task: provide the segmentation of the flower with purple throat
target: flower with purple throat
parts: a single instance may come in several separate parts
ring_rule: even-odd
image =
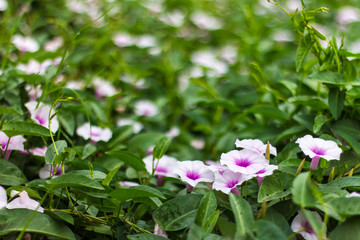
[[[31,117],[36,123],[43,126],[47,128],[49,128],[49,115],[50,109],[51,109],[50,118],[55,113],[54,109],[53,109],[48,105],[46,105],[40,102],[40,103],[37,107],[37,102],[35,101],[31,101],[25,104],[25,105],[28,110],[29,110]],[[58,129],[59,127],[59,123],[56,116],[55,116],[51,119],[51,123],[50,125],[51,131],[55,133]]]
[[[261,140],[257,139],[245,139],[241,140],[241,141],[237,139],[235,143],[236,147],[241,148],[252,150],[256,152],[261,154],[265,154],[266,150],[267,144],[264,144]],[[271,145],[269,145],[270,149],[270,153],[275,156],[277,155],[277,153],[276,148]]]
[[[141,116],[154,116],[158,114],[158,109],[155,104],[149,101],[145,100],[140,100],[135,103],[135,111],[136,115]]]
[[[217,172],[215,172],[215,180],[212,185],[213,189],[221,191],[229,195],[230,191],[238,195],[239,195],[239,190],[238,192],[237,186],[242,184],[244,182],[252,178],[252,176],[250,175],[239,173],[234,172],[229,169],[227,169],[221,173]]]
[[[293,222],[292,220],[291,227],[292,231],[299,234],[306,240],[317,240],[319,239],[313,228],[309,222],[301,211],[298,211],[298,215],[294,217]],[[313,217],[320,223],[322,223],[321,217],[320,216],[317,212],[313,211],[307,211],[314,216]],[[326,229],[324,229],[324,234],[326,231]]]
[[[60,165],[56,165],[54,166],[46,164],[45,166],[40,169],[39,173],[39,177],[42,179],[46,179],[52,176],[52,178],[55,178],[61,175],[62,173],[62,169]]]
[[[14,197],[17,195],[19,195],[7,204],[6,207],[8,209],[14,209],[23,208],[33,210],[35,210],[42,213],[44,212],[44,208],[41,207],[39,202],[38,202],[34,200],[29,197],[27,192],[25,191],[17,192],[19,191],[12,190],[11,192],[11,196]]]
[[[251,150],[245,149],[241,150],[231,150],[231,151],[227,153],[223,153],[220,158],[220,163],[229,167],[232,171],[244,174],[254,174],[259,171],[263,169],[268,163],[268,162],[263,155]]]
[[[273,165],[268,164],[264,166],[264,168],[255,173],[254,176],[256,176],[258,181],[258,185],[261,186],[262,182],[266,175],[267,176],[272,175],[274,170],[278,169],[278,166],[274,165]]]
[[[28,52],[35,52],[39,50],[39,45],[33,38],[29,37],[24,37],[20,35],[14,35],[12,39],[12,43],[14,44],[17,49],[23,53]]]
[[[93,124],[90,128],[90,123],[86,123],[81,126],[77,128],[76,132],[78,136],[80,136],[86,140],[88,139],[92,139],[90,140],[95,143],[95,142],[102,141],[106,142],[110,140],[112,136],[112,133],[110,129],[108,128],[102,128],[97,126],[93,126]]]
[[[178,162],[175,168],[174,172],[179,175],[182,181],[186,182],[189,186],[194,187],[200,182],[213,182],[214,180],[214,174],[202,161],[198,160],[193,161],[189,160],[185,161]]]
[[[5,152],[6,149],[6,154],[4,157],[5,159],[9,159],[10,154],[12,150],[24,151],[24,143],[26,140],[23,136],[19,135],[11,137],[9,142],[9,138],[4,132],[0,131],[0,148],[2,152],[2,156]]]
[[[149,174],[152,174],[153,169],[156,168],[154,174],[160,177],[166,176],[168,177],[172,177],[176,178],[177,176],[178,175],[174,173],[174,167],[178,162],[175,158],[165,155],[164,155],[159,159],[155,159],[154,164],[153,163],[153,155],[149,155],[143,159],[146,168]]]
[[[322,158],[328,161],[331,160],[340,160],[340,155],[342,152],[341,148],[338,147],[337,143],[331,140],[326,140],[319,138],[314,138],[310,135],[306,135],[306,136],[297,139],[296,143],[298,143],[300,147],[304,154],[312,158],[310,169],[314,170],[316,169],[319,162],[320,158]]]

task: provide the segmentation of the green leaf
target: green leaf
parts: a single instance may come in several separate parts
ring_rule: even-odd
[[[118,171],[120,167],[121,166],[117,167],[113,169],[110,171],[102,182],[103,185],[108,186],[109,186],[110,183],[113,178]]]
[[[41,83],[43,81],[43,77],[42,75],[33,73],[34,74],[18,74],[14,75],[18,78],[19,78],[23,79],[26,82],[32,85],[34,85],[38,83]]]
[[[328,202],[328,203],[339,215],[342,219],[348,218],[348,217],[356,215],[360,215],[360,198],[358,197],[341,197],[339,198],[333,199]]]
[[[286,196],[290,195],[291,192],[289,190],[285,191],[285,183],[289,183],[290,182],[289,175],[282,173],[278,172],[270,176],[265,177],[260,187],[258,194],[258,203],[262,203],[265,198],[267,202],[268,201],[269,201],[285,197]]]
[[[266,209],[266,212],[264,220],[270,221],[271,222],[277,225],[285,235],[290,236],[293,232],[290,227],[288,222],[284,216],[277,211],[271,207]],[[295,237],[292,237],[291,240],[295,240]],[[282,202],[278,203],[281,204],[281,203]]]
[[[45,154],[45,162],[48,164],[52,164],[55,160],[58,155],[56,153],[55,149],[54,144],[51,144],[48,148]],[[65,147],[67,147],[67,142],[63,140],[59,140],[55,142],[55,144],[58,154],[65,152]]]
[[[317,200],[313,193],[312,187],[313,188],[315,188],[314,184],[310,181],[309,174],[309,172],[299,174],[295,179],[294,178],[292,191],[293,197],[293,201],[297,204],[301,206],[302,208],[309,207],[315,207],[317,203]]]
[[[74,218],[68,213],[60,211],[49,211],[49,214],[53,216],[53,217],[66,222],[72,225],[74,225]]]
[[[214,211],[209,217],[208,217],[203,225],[203,228],[206,234],[211,233],[216,224],[220,214],[219,210]]]
[[[320,130],[324,124],[328,121],[330,120],[324,115],[323,116],[320,112],[320,114],[316,116],[314,120],[313,131],[315,134],[320,131]]]
[[[91,101],[86,101],[85,103],[92,111],[100,122],[107,122],[106,114],[105,113],[102,106],[101,106],[99,102]]]
[[[73,233],[66,225],[54,220],[49,216],[43,213],[35,212],[31,210],[25,209],[13,209],[11,210],[5,209],[0,210],[0,215],[4,215],[8,217],[6,222],[0,221],[0,235],[5,235],[11,232],[20,232],[26,227],[26,228],[26,232],[30,232],[37,233],[63,239],[75,240],[76,239]],[[33,214],[35,215],[32,218],[31,217]],[[30,218],[32,220],[28,222],[28,221]],[[29,224],[26,226],[27,223]]]
[[[67,187],[85,187],[94,189],[103,190],[103,186],[96,181],[88,177],[78,173],[74,173],[70,172],[63,175],[61,175],[56,178],[49,180],[46,181],[47,185],[47,187],[51,189],[55,189]]]
[[[129,125],[124,125],[126,126],[121,126],[114,129],[113,134],[113,136],[107,145],[108,148],[111,149],[113,148],[128,137],[132,135],[133,133],[133,126]]]
[[[329,72],[316,72],[312,74],[308,76],[307,75],[307,79],[318,82],[331,84],[336,85],[346,85],[349,83],[345,81],[343,75],[339,73]]]
[[[299,125],[301,126],[294,126],[290,128],[286,129],[286,130],[279,134],[275,141],[275,143],[276,143],[285,138],[288,137],[292,136],[296,134],[304,131],[305,129],[306,131],[306,127]]]
[[[306,44],[305,39],[302,39],[297,49],[296,56],[296,72],[299,72],[306,58],[312,47],[312,44]]]
[[[126,151],[111,151],[105,153],[116,158],[131,166],[133,168],[138,171],[146,171],[145,164],[138,156],[130,152]]]
[[[158,223],[160,228],[166,231],[177,231],[185,228],[191,226],[194,222],[196,215],[198,206],[202,198],[202,195],[194,194],[190,194],[183,196],[179,196],[168,201],[162,204],[159,208],[155,210],[153,216],[154,220]]]
[[[159,159],[164,155],[170,144],[171,140],[171,138],[167,136],[165,136],[160,139],[159,140],[155,146],[153,151],[153,155],[155,159]]]
[[[81,160],[82,158],[83,160],[87,158],[95,153],[97,149],[96,146],[90,143],[86,144],[83,150],[82,156]]]
[[[57,115],[58,118],[61,124],[62,128],[64,128],[67,133],[71,136],[73,136],[75,132],[75,116],[73,113],[69,112],[59,112]]]
[[[21,112],[20,109],[16,109],[12,107],[0,106],[0,115],[7,114],[23,114],[22,110]]]
[[[236,230],[236,224],[235,224],[232,222],[228,221],[224,218],[220,216],[217,223],[220,230],[223,236],[225,236],[231,239],[234,239]]]
[[[127,239],[132,240],[167,240],[169,239],[161,236],[160,236],[152,234],[144,234],[127,235]]]
[[[123,201],[130,199],[140,198],[145,197],[157,197],[162,199],[166,199],[166,197],[158,190],[154,188],[144,185],[138,185],[140,186],[124,187],[120,187],[110,193],[110,196],[122,202]]]
[[[204,231],[201,227],[196,224],[195,224],[191,225],[191,226],[187,235],[187,239],[197,239],[202,240],[204,237]]]
[[[330,88],[329,93],[328,102],[331,114],[332,114],[336,121],[339,118],[344,107],[345,97],[346,95],[345,90],[340,91],[340,89],[336,88]]]
[[[359,140],[360,134],[359,128],[357,124],[350,120],[343,120],[337,122],[331,127],[333,131],[347,142],[352,148],[356,153],[360,155],[360,145]]]
[[[136,135],[132,138],[129,140],[128,145],[130,149],[136,150],[140,150],[143,152],[145,152],[149,147],[154,146],[161,137],[163,137],[163,135],[159,133],[142,133]]]
[[[21,170],[15,165],[9,161],[0,159],[0,185],[9,186],[21,185],[27,182],[27,180],[25,176]]]
[[[287,240],[287,236],[283,233],[279,227],[273,223],[269,221],[263,220],[259,220],[256,222],[257,236],[257,240],[267,240],[271,239],[282,240]]]
[[[274,119],[278,120],[282,122],[289,120],[290,117],[288,113],[282,111],[277,107],[276,107],[268,105],[266,106],[257,106],[253,107],[246,111],[249,113],[255,113],[263,115],[266,119]]]
[[[202,199],[199,206],[197,214],[195,220],[195,224],[200,225],[198,226],[203,227],[206,221],[211,214],[216,210],[217,206],[217,201],[214,193],[212,192],[214,191],[209,191]]]
[[[336,179],[326,184],[322,184],[321,186],[324,187],[342,189],[342,188],[355,187],[360,187],[360,177],[358,176],[353,176],[351,177],[345,177]]]
[[[46,128],[38,124],[27,122],[10,122],[12,123],[7,123],[3,125],[2,130],[6,135],[10,137],[18,135],[25,135],[38,136],[49,137],[50,135],[49,130]]]
[[[241,239],[245,237],[247,234],[252,235],[255,224],[253,217],[251,208],[248,202],[244,199],[239,196],[232,193],[229,195],[231,207],[233,211],[235,217],[236,225],[236,232],[235,236]]]
[[[349,240],[360,239],[360,227],[359,229],[360,223],[360,216],[356,216],[348,219],[344,222],[338,225],[329,235],[329,239],[334,240],[339,240],[337,239],[345,240]]]

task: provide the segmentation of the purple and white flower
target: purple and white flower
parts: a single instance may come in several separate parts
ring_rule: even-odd
[[[213,189],[221,191],[229,195],[230,191],[236,194],[239,194],[237,187],[237,186],[242,184],[244,182],[252,178],[252,177],[253,176],[240,173],[233,172],[229,168],[221,173],[217,172],[215,174],[215,180],[212,185]]]
[[[266,150],[267,144],[264,144],[261,140],[257,139],[245,139],[241,140],[241,141],[237,139],[235,142],[236,147],[241,148],[248,149],[256,152],[260,154],[265,154]],[[270,153],[275,156],[277,155],[277,153],[276,148],[271,145],[269,145],[270,147]]]
[[[122,181],[118,183],[120,186],[129,187],[141,185],[139,183],[127,181]]]
[[[49,41],[45,43],[44,48],[46,51],[50,52],[54,52],[58,50],[63,44],[64,42],[62,37],[58,36]]]
[[[137,122],[130,119],[122,118],[117,121],[117,126],[121,126],[130,125],[133,127],[133,131],[134,133],[138,133],[142,130],[143,126],[140,122]]]
[[[135,103],[135,111],[136,115],[141,116],[154,116],[158,114],[159,112],[159,111],[156,105],[150,101],[146,100],[140,100]]]
[[[214,174],[202,161],[198,160],[193,161],[189,160],[188,161],[184,161],[178,162],[175,168],[174,172],[180,176],[181,180],[187,183],[192,187],[194,187],[200,182],[213,182],[214,180]]]
[[[86,140],[89,139],[94,142],[102,141],[106,142],[110,140],[112,136],[112,133],[110,129],[108,128],[102,128],[97,126],[93,126],[93,124],[90,128],[90,123],[86,123],[81,126],[77,128],[76,132],[78,136],[80,136]]]
[[[231,150],[231,151],[227,153],[223,153],[220,158],[220,163],[229,167],[232,171],[244,174],[254,174],[259,171],[263,169],[268,163],[269,162],[265,159],[264,155],[257,153],[255,151],[247,149],[242,149],[244,150]]]
[[[320,158],[322,158],[328,161],[331,160],[340,160],[340,155],[342,152],[341,148],[338,147],[337,143],[331,140],[326,140],[319,138],[314,138],[310,135],[306,135],[306,136],[297,139],[296,143],[298,143],[301,149],[305,155],[309,156],[312,160],[310,167],[313,171],[314,170],[316,169],[319,162]]]
[[[33,149],[29,149],[29,152],[36,156],[40,156],[44,157],[47,150],[47,147],[45,146],[41,148],[37,148],[39,147]]]
[[[144,162],[147,170],[149,174],[152,174],[153,168],[155,168],[156,167],[154,175],[161,177],[165,176],[170,177],[177,177],[177,174],[174,173],[174,167],[178,162],[175,158],[165,155],[164,155],[159,159],[155,159],[154,164],[153,166],[153,157],[154,156],[150,155],[143,159]]]
[[[260,186],[261,185],[264,178],[266,176],[272,175],[274,170],[278,169],[278,166],[274,165],[270,165],[268,164],[261,170],[260,170],[253,175],[256,176],[258,181],[258,185]]]
[[[39,45],[33,38],[29,37],[24,37],[20,35],[14,35],[12,39],[12,43],[14,44],[17,49],[23,53],[28,52],[35,52],[39,50]]]
[[[14,209],[23,208],[33,210],[37,210],[37,211],[42,213],[44,212],[44,208],[41,207],[39,202],[38,202],[34,200],[29,197],[27,192],[25,191],[20,192],[13,190],[11,192],[11,196],[13,197],[17,195],[18,193],[18,197],[15,198],[6,205],[6,208],[9,209]]]
[[[37,108],[37,102],[35,101],[31,101],[25,104],[26,107],[29,111],[32,119],[38,124],[43,126],[47,128],[49,128],[49,114],[51,108],[50,118],[55,113],[54,109],[53,109],[48,105],[44,104],[40,102],[39,106]],[[59,127],[59,123],[56,116],[55,116],[51,119],[51,123],[50,125],[51,131],[55,133],[58,129]]]
[[[53,166],[51,165],[46,164],[45,166],[40,169],[39,173],[39,177],[42,179],[46,179],[52,176],[52,178],[55,178],[61,175],[62,173],[62,169],[60,165]]]
[[[6,191],[1,185],[0,188],[0,209],[4,208],[7,204],[7,196]]]
[[[110,97],[116,94],[117,92],[117,91],[113,85],[111,83],[100,78],[95,78],[93,81],[94,86],[95,90],[96,97],[100,98],[105,97]]]
[[[310,223],[301,211],[298,211],[298,215],[294,217],[293,222],[292,220],[291,227],[292,231],[298,233],[306,240],[318,240],[318,237]],[[320,216],[317,212],[313,211],[307,211],[311,214],[317,219],[319,223],[322,223],[321,217]],[[324,229],[325,231],[323,232],[326,232],[326,229]]]
[[[2,156],[5,152],[5,150],[7,146],[7,150],[6,153],[4,157],[6,160],[9,159],[10,155],[12,150],[25,151],[24,148],[24,143],[26,140],[23,136],[19,135],[11,137],[9,142],[9,138],[4,132],[0,131],[0,149],[2,152]]]

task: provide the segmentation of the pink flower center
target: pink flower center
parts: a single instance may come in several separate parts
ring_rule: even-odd
[[[156,170],[157,172],[166,173],[169,171],[165,168],[161,167],[157,167]]]
[[[326,150],[323,149],[316,146],[317,147],[314,147],[310,150],[313,152],[317,155],[325,155],[326,154]]]
[[[91,136],[94,137],[99,137],[101,134],[100,133],[92,132],[91,131]]]
[[[260,170],[254,174],[262,174],[266,172],[266,171],[267,170],[264,169]]]
[[[200,174],[198,172],[192,171],[190,171],[186,173],[186,177],[192,180],[196,180],[200,178]]]
[[[245,167],[245,168],[251,165],[251,162],[247,159],[235,159],[235,163],[236,165],[241,167]]]
[[[44,125],[46,122],[46,120],[41,117],[42,116],[36,115],[35,118],[39,123],[40,125]]]
[[[311,234],[315,233],[314,229],[312,227],[309,222],[310,221],[306,221],[304,225],[305,231],[306,232]]]
[[[226,184],[227,189],[228,188],[232,188],[238,184],[238,181],[234,180],[231,181]]]

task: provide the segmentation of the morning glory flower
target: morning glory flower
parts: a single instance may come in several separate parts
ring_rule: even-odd
[[[165,155],[164,155],[159,159],[155,159],[153,167],[152,162],[153,157],[151,154],[143,159],[144,162],[147,170],[149,174],[152,174],[153,168],[157,167],[156,168],[154,175],[158,175],[160,177],[166,176],[171,177],[177,177],[177,174],[174,173],[174,167],[178,162],[175,158]]]
[[[51,165],[46,164],[45,166],[40,169],[39,173],[39,177],[42,179],[46,179],[50,177],[50,175],[53,175],[52,178],[55,178],[61,175],[62,173],[62,169],[60,165],[57,165],[54,167]],[[55,171],[56,169],[56,173]]]
[[[95,78],[93,81],[94,86],[95,90],[96,97],[100,98],[105,97],[110,97],[116,94],[117,92],[117,91],[113,85],[111,83],[100,78]]]
[[[171,138],[175,138],[175,137],[179,136],[180,132],[180,129],[177,127],[172,127],[165,135]]]
[[[58,50],[63,44],[64,42],[62,37],[58,36],[49,41],[45,43],[44,48],[46,51],[50,52],[54,52]]]
[[[237,139],[235,143],[236,147],[241,148],[248,149],[256,152],[261,154],[265,154],[266,150],[267,144],[264,144],[261,140],[257,139],[245,139],[241,140],[241,141]],[[270,152],[271,154],[276,156],[277,154],[276,148],[274,148],[271,144],[270,146]]]
[[[8,8],[8,4],[6,0],[0,0],[0,11],[4,11]]]
[[[150,101],[146,100],[140,100],[135,103],[135,111],[136,115],[141,116],[154,116],[158,114],[158,109],[155,104]]]
[[[122,47],[124,47],[134,45],[135,41],[135,39],[130,35],[126,33],[118,33],[113,37],[113,41],[117,46]]]
[[[278,169],[278,166],[274,165],[267,164],[262,170],[260,170],[253,175],[256,176],[258,181],[258,185],[260,186],[261,185],[264,178],[266,176],[272,175],[274,170]]]
[[[49,128],[49,114],[51,107],[48,105],[44,104],[40,102],[39,106],[36,109],[37,103],[36,101],[31,101],[25,104],[25,105],[28,110],[29,110],[31,117],[36,123],[41,125],[47,128]],[[59,127],[59,123],[56,116],[55,116],[51,119],[51,123],[50,125],[51,131],[55,133],[58,129]],[[50,117],[51,115],[52,117],[55,112],[52,108],[51,112]]]
[[[220,158],[220,163],[229,167],[232,171],[244,174],[254,174],[259,171],[263,169],[268,163],[269,162],[265,159],[264,155],[257,153],[254,151],[246,149],[242,149],[244,150],[233,150],[227,153],[223,153]]]
[[[226,170],[228,169],[228,167],[221,165],[220,162],[210,161],[212,160],[208,160],[205,162],[209,169],[215,173],[217,172],[221,174]]]
[[[230,191],[234,193],[239,195],[238,191],[237,186],[242,184],[244,182],[252,178],[252,177],[253,176],[240,173],[233,172],[229,168],[221,173],[217,172],[215,174],[215,180],[212,185],[213,189],[221,191],[229,195]]]
[[[39,62],[33,59],[30,59],[27,64],[21,63],[17,65],[17,68],[27,73],[28,74],[37,74],[44,75],[48,67],[49,67],[55,63],[52,60],[48,59],[42,62]]]
[[[118,183],[120,186],[129,187],[141,185],[139,183],[127,181],[122,181]]]
[[[25,85],[25,89],[28,93],[30,102],[31,101],[35,101],[41,96],[42,92],[41,85],[37,85],[36,87],[34,86],[32,86],[28,84]]]
[[[0,150],[2,151],[2,155],[4,154],[7,144],[8,144],[6,154],[4,157],[6,160],[9,159],[10,155],[12,150],[25,151],[24,148],[24,143],[26,140],[23,136],[19,135],[11,137],[9,141],[9,138],[4,132],[0,131]]]
[[[23,208],[33,210],[37,210],[37,211],[42,213],[44,212],[44,208],[41,207],[39,202],[38,202],[34,200],[29,197],[27,192],[25,191],[19,192],[14,190],[12,191],[11,192],[11,196],[14,197],[17,193],[19,196],[15,198],[6,205],[6,208],[9,209],[14,209]]]
[[[190,16],[191,21],[199,28],[209,30],[216,30],[222,28],[222,23],[219,19],[212,16],[208,15],[204,12],[197,11]]]
[[[181,180],[187,183],[192,187],[194,187],[200,182],[213,182],[214,180],[214,174],[202,161],[198,160],[193,161],[189,160],[188,161],[184,161],[178,162],[174,170],[174,172],[180,176]]]
[[[44,157],[47,150],[47,147],[45,146],[41,148],[37,148],[39,147],[33,149],[29,149],[29,152],[36,156],[40,156]]]
[[[19,50],[23,53],[28,52],[35,52],[39,50],[39,45],[33,38],[29,37],[24,37],[20,35],[14,35],[12,39],[12,42],[18,50]]]
[[[315,232],[310,223],[305,217],[300,210],[299,212],[298,210],[298,215],[294,217],[294,218],[291,224],[291,228],[293,232],[299,233],[305,240],[318,240],[318,237]],[[322,221],[320,215],[315,211],[307,211],[311,214],[318,220],[318,222],[322,223]],[[326,228],[325,231],[323,232],[326,232]]]
[[[0,209],[4,208],[7,204],[7,196],[6,191],[1,185],[0,188]]]
[[[131,125],[133,127],[133,131],[134,133],[138,133],[142,130],[143,126],[140,122],[137,122],[130,119],[122,118],[117,121],[117,126]]]
[[[326,140],[319,138],[314,138],[310,135],[306,135],[306,136],[297,139],[296,143],[298,143],[301,149],[305,155],[309,156],[312,160],[310,167],[313,170],[315,170],[319,162],[320,158],[322,158],[328,161],[331,160],[340,160],[340,155],[342,151],[338,146],[337,143],[331,140]]]
[[[77,128],[76,132],[78,136],[80,136],[86,140],[89,139],[94,142],[102,141],[106,142],[110,140],[112,136],[112,133],[110,129],[108,128],[102,128],[97,126],[93,126],[93,124],[90,128],[90,123],[86,123],[81,126]]]

